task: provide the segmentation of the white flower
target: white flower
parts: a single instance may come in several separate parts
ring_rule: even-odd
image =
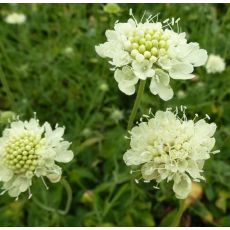
[[[74,49],[72,47],[68,46],[65,48],[64,48],[63,52],[66,56],[71,57],[73,55],[74,51]]]
[[[201,175],[205,160],[210,157],[210,153],[215,143],[214,134],[217,126],[213,123],[209,124],[203,119],[201,119],[196,122],[193,120],[187,120],[184,109],[182,119],[177,116],[177,112],[174,113],[169,110],[165,111],[166,112],[160,111],[156,112],[155,116],[146,122],[142,122],[130,131],[131,139],[130,144],[131,148],[125,152],[123,158],[127,166],[135,166],[140,168],[140,173],[145,182],[154,180],[158,183],[164,180],[169,181],[173,181],[173,190],[177,198],[182,199],[186,198],[191,190],[192,181],[198,181],[205,178]],[[219,151],[214,151],[211,153],[216,153]]]
[[[109,89],[109,87],[107,83],[104,82],[99,85],[99,89],[103,92],[107,92]]]
[[[64,128],[56,126],[54,130],[51,128],[50,124],[46,122],[41,126],[39,125],[39,121],[33,118],[28,121],[23,122],[19,120],[11,123],[9,128],[7,128],[3,131],[3,135],[0,139],[0,182],[4,182],[2,187],[3,191],[2,194],[8,192],[11,197],[18,197],[23,192],[29,190],[29,194],[31,197],[30,187],[32,184],[33,177],[39,177],[44,181],[43,177],[47,177],[53,184],[59,181],[61,177],[62,171],[61,167],[55,163],[58,162],[67,163],[73,159],[73,152],[69,150],[70,142],[66,141],[62,137],[64,133]]]
[[[17,13],[16,14],[15,12],[10,14],[5,18],[5,22],[9,24],[23,24],[26,20],[26,15]]]
[[[124,116],[123,111],[119,110],[120,109],[115,109],[111,114],[111,120],[112,118],[115,122],[116,123],[117,123],[124,118]]]
[[[195,67],[205,65],[207,58],[207,53],[205,49],[200,49],[198,43],[188,43],[185,37],[186,33],[178,33],[172,30],[173,24],[178,24],[179,19],[169,22],[169,19],[162,23],[153,21],[153,17],[148,17],[146,21],[138,23],[131,13],[132,17],[125,23],[116,22],[114,26],[114,30],[107,30],[105,34],[107,39],[106,42],[95,47],[97,54],[104,58],[110,58],[109,64],[110,63],[115,71],[115,78],[121,91],[128,95],[135,93],[135,86],[139,80],[146,80],[148,77],[152,79],[150,87],[150,91],[155,95],[157,94],[164,100],[170,100],[173,96],[173,92],[169,84],[170,78],[175,79],[190,79],[194,77],[193,72]],[[133,78],[137,82],[131,84],[127,90],[127,81],[123,80],[127,78],[130,80],[131,72],[133,72]],[[129,68],[131,70],[124,73],[124,67]],[[118,72],[123,77],[117,78],[116,76]],[[159,68],[162,71],[159,77]],[[125,78],[125,74],[130,75]]]
[[[208,60],[205,67],[206,67],[207,74],[208,73],[220,73],[224,71],[225,69],[226,64],[225,63],[223,58],[218,55],[210,54],[208,58]]]

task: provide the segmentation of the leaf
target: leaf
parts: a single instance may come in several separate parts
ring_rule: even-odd
[[[160,227],[169,227],[171,225],[175,218],[177,214],[177,211],[179,210],[175,209],[173,210],[166,215],[161,221],[160,223]]]
[[[229,227],[230,225],[230,215],[226,216],[225,216],[218,221],[218,224],[222,227]]]

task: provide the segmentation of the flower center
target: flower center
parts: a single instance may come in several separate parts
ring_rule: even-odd
[[[14,171],[15,174],[19,174],[28,172],[29,171],[34,171],[35,168],[37,164],[38,156],[36,153],[37,147],[38,149],[41,145],[41,138],[38,136],[32,133],[28,132],[24,132],[24,133],[18,136],[13,137],[5,148],[5,152],[4,161],[7,167]]]
[[[125,50],[129,51],[131,56],[138,61],[141,61],[145,59],[149,60],[153,62],[156,62],[159,57],[162,56],[166,55],[168,48],[170,44],[170,36],[161,29],[147,29],[140,31],[137,30],[132,32],[128,35],[128,39],[124,45],[125,45]]]

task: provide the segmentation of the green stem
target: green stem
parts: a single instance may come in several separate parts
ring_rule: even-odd
[[[6,78],[1,66],[0,67],[0,79],[2,83],[4,89],[7,95],[9,101],[11,105],[12,107],[14,103],[14,97],[10,89]]]
[[[130,130],[132,128],[134,120],[135,120],[136,114],[140,104],[141,100],[144,90],[146,82],[146,80],[141,80],[139,86],[137,94],[131,114],[129,118],[127,129]]]
[[[39,201],[37,198],[33,197],[33,199],[35,203],[36,204],[41,208],[47,211],[56,213],[56,212],[62,215],[66,215],[69,212],[72,201],[72,190],[68,182],[64,179],[62,179],[61,182],[63,185],[67,193],[67,199],[65,209],[63,210],[58,209],[58,210],[54,208],[47,206]]]
[[[179,208],[176,216],[173,222],[172,223],[171,227],[178,227],[180,223],[181,219],[182,216],[186,208],[185,201],[186,200],[180,200],[179,203]]]

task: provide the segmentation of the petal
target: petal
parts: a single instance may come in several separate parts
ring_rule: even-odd
[[[53,183],[58,183],[56,182],[60,181],[62,173],[62,169],[58,166],[56,165],[52,168],[47,170],[47,175],[46,175],[49,180]]]
[[[116,81],[120,84],[122,84],[126,87],[130,86],[134,86],[138,81],[139,79],[133,74],[132,70],[128,67],[123,67],[122,70],[117,69],[114,74],[114,77]]]
[[[2,182],[8,181],[13,177],[13,173],[12,170],[11,170],[7,168],[2,165],[0,165],[0,181],[4,181]]]
[[[166,86],[169,85],[170,79],[169,75],[164,71],[160,69],[156,69],[155,71],[157,76],[158,76],[161,83]]]
[[[132,64],[133,71],[137,78],[138,77],[140,79],[144,80],[148,77],[153,77],[155,75],[155,71],[152,68],[152,63],[148,62],[150,61],[145,60],[141,62],[135,61],[133,61]]]
[[[188,166],[186,170],[190,175],[192,177],[195,179],[195,178],[199,178],[201,177],[200,172],[200,168],[199,170],[198,166],[195,161],[191,160],[188,161]]]
[[[126,151],[123,157],[123,161],[124,160],[126,165],[138,165],[142,164],[151,160],[153,156],[152,155],[149,151],[147,151],[141,152],[130,149],[131,150]]]
[[[135,92],[135,86],[127,86],[123,84],[118,84],[118,87],[121,91],[127,95],[133,95]]]
[[[212,124],[207,123],[204,119],[201,119],[195,123],[195,130],[196,136],[197,134],[200,138],[205,137],[211,137],[213,136],[215,132],[217,127],[215,123],[210,123]]]
[[[141,171],[143,179],[146,180],[152,180],[157,179],[160,175],[158,171],[157,169],[156,171],[156,167],[154,163],[152,162],[148,162],[146,163],[141,167]]]
[[[108,41],[113,40],[118,40],[118,36],[116,32],[113,30],[106,30],[105,34],[108,40]]]
[[[158,82],[153,78],[151,81],[150,86],[150,90],[154,95],[158,94],[160,98],[166,101],[171,99],[173,96],[173,91],[171,87],[169,86],[171,85],[166,86],[162,84],[159,82]]]
[[[57,153],[56,157],[55,158],[54,157],[55,161],[66,163],[71,161],[74,157],[74,155],[72,151],[70,150],[63,151],[59,150]]]
[[[203,49],[198,49],[200,50],[193,51],[186,60],[193,64],[196,67],[204,65],[206,62],[208,57],[207,52],[207,51]]]
[[[191,190],[192,186],[192,183],[190,177],[185,174],[179,174],[181,175],[176,175],[176,178],[174,179],[173,190],[174,191],[177,198],[180,199],[185,199],[188,195]]]
[[[169,70],[169,74],[171,78],[176,79],[190,79],[194,77],[193,73],[192,75],[191,73],[192,73],[194,69],[192,65],[191,64],[180,62],[182,63],[177,63],[172,65],[171,69]]]
[[[126,34],[130,32],[130,30],[133,30],[136,26],[135,21],[134,23],[133,19],[129,19],[127,23],[116,23],[114,27],[115,31],[121,34]]]

